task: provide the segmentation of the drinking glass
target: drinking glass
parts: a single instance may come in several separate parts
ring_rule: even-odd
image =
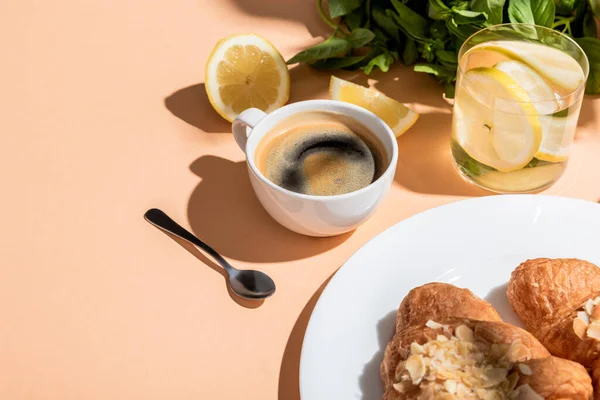
[[[455,167],[465,179],[486,189],[501,193],[521,193],[538,191],[548,187],[558,180],[566,168],[575,133],[589,69],[588,59],[579,45],[566,35],[548,28],[526,24],[505,24],[488,27],[476,33],[466,40],[460,49],[452,127],[451,151]]]

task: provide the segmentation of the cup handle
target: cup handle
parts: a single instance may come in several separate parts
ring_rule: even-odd
[[[246,152],[246,145],[248,137],[251,133],[253,128],[257,125],[259,121],[267,115],[266,113],[259,109],[255,108],[249,108],[238,115],[232,123],[232,132],[237,143],[244,153]]]

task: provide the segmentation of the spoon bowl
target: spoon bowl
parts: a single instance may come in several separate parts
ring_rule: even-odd
[[[230,275],[229,278],[229,284],[233,292],[239,296],[248,299],[263,299],[271,296],[275,291],[275,284],[269,276],[262,272],[254,270],[236,270],[237,272]]]

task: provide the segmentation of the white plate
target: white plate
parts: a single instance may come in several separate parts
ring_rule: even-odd
[[[382,390],[379,369],[385,346],[393,334],[395,314],[400,302],[410,289],[428,282],[440,281],[471,289],[477,295],[491,302],[507,322],[519,323],[509,305],[505,295],[506,284],[513,269],[521,262],[529,258],[546,257],[577,257],[600,265],[600,249],[598,238],[600,231],[600,205],[587,201],[536,195],[517,195],[488,197],[457,202],[424,212],[399,223],[373,239],[350,258],[332,279],[320,297],[309,322],[303,344],[300,368],[300,387],[302,400],[381,400]]]

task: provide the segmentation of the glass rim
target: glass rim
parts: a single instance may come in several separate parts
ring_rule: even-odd
[[[464,79],[465,72],[461,65],[460,60],[464,54],[463,54],[463,49],[471,39],[487,31],[491,31],[503,27],[529,27],[547,31],[560,37],[565,39],[574,45],[583,55],[587,69],[586,71],[582,66],[582,71],[584,74],[584,80],[577,88],[571,91],[566,94],[551,100],[527,101],[516,101],[512,99],[503,99],[516,104],[533,104],[546,103],[552,101],[559,101],[572,96],[585,88],[590,71],[590,65],[587,55],[581,46],[571,37],[563,33],[547,27],[535,24],[521,23],[503,23],[501,24],[492,25],[479,30],[468,37],[461,46],[458,53],[458,66],[457,70]]]

